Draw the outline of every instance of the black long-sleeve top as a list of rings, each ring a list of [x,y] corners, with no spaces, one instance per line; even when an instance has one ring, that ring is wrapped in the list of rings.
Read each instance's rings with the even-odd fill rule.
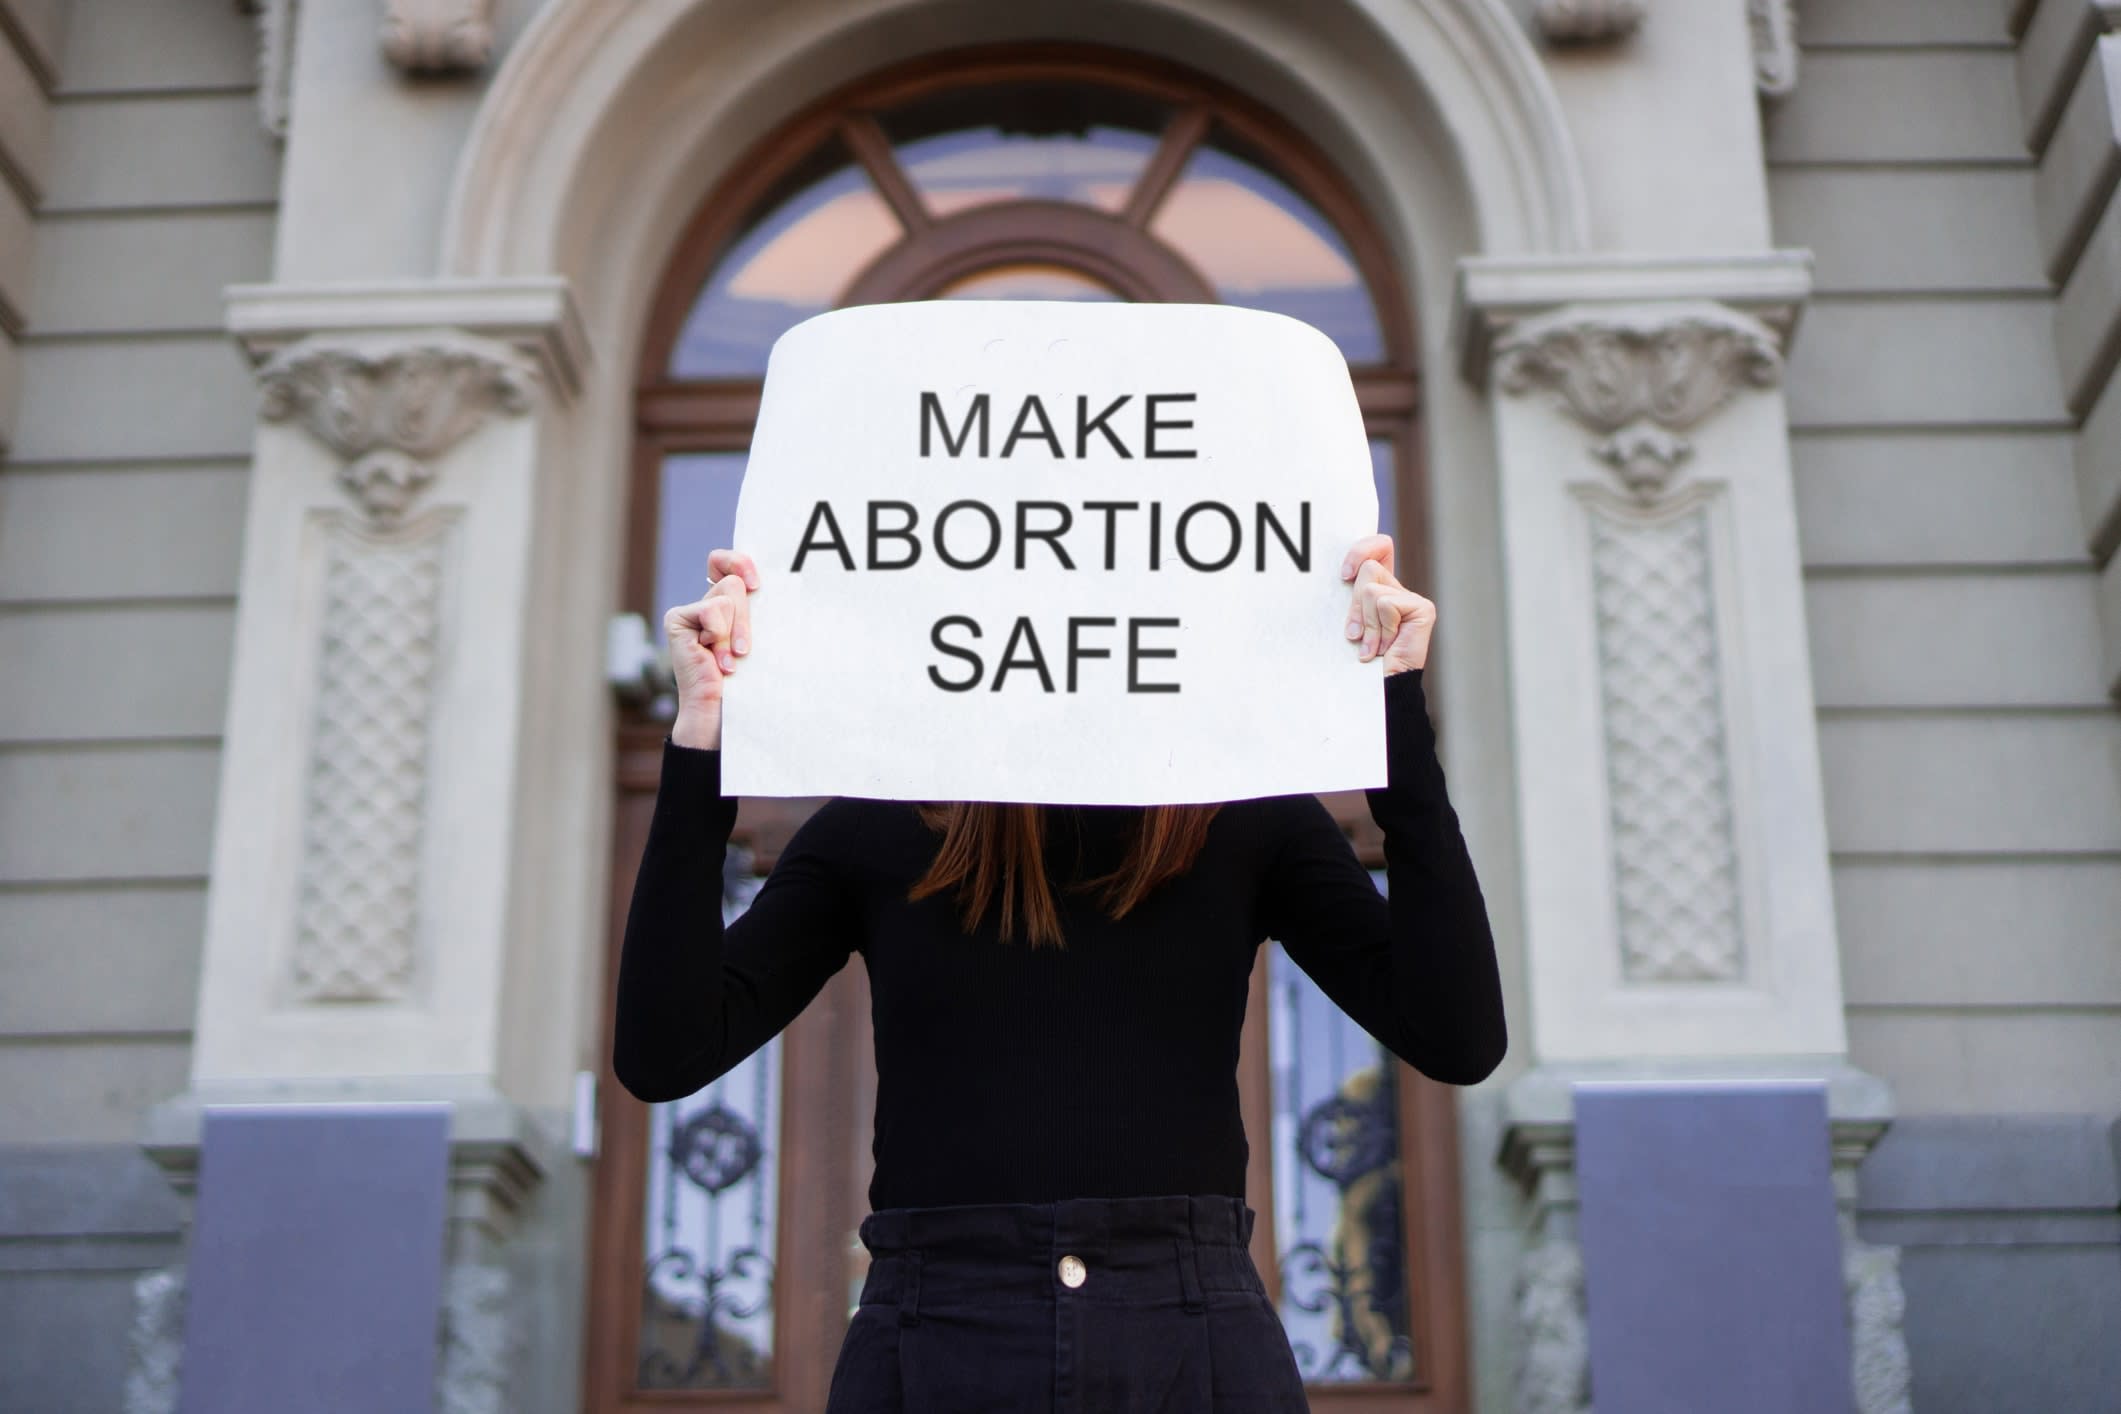
[[[1388,1049],[1435,1080],[1471,1085],[1500,1064],[1507,1038],[1495,950],[1484,900],[1446,789],[1418,668],[1384,678],[1389,783],[1367,795],[1384,837],[1390,899],[1380,895],[1344,835],[1315,796],[1272,797],[1222,805],[1194,865],[1115,921],[1087,894],[1055,889],[1065,947],[1000,942],[992,915],[968,934],[951,893],[907,901],[941,842],[909,803],[836,798],[799,828],[745,913],[725,929],[720,914],[721,862],[738,806],[720,791],[720,752],[665,745],[659,794],[621,948],[614,1042],[614,1072],[628,1091],[649,1102],[684,1098],[735,1066],[783,1029],[856,952],[869,968],[877,1077],[873,1208],[1195,1193],[1243,1196],[1247,1153],[1235,1073],[1255,950],[1272,936],[1336,1004]],[[1046,859],[1056,884],[1104,873],[1122,858],[1135,811],[1122,807],[1051,807]]]

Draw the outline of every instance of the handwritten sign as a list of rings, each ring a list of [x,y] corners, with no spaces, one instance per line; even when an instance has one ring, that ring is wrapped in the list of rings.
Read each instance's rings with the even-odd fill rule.
[[[1381,664],[1360,662],[1343,633],[1350,593],[1338,570],[1348,546],[1377,527],[1376,496],[1364,428],[1343,358],[1324,334],[1283,316],[1226,307],[1029,302],[931,302],[850,308],[807,320],[775,344],[736,518],[735,542],[759,564],[752,650],[729,683],[724,712],[724,785],[732,794],[1104,804],[1192,803],[1383,784]]]

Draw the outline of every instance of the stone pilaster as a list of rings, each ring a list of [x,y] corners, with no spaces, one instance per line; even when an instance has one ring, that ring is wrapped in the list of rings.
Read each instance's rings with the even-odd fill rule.
[[[1516,1291],[1519,1414],[1575,1414],[1590,1407],[1583,1265],[1577,1238],[1570,1087],[1576,1080],[1814,1078],[1826,1080],[1859,1389],[1865,1414],[1904,1410],[1908,1370],[1898,1314],[1897,1252],[1860,1243],[1852,1221],[1856,1166],[1891,1118],[1885,1087],[1848,1064],[1781,372],[1809,289],[1808,257],[1774,252],[1724,258],[1471,261],[1462,266],[1457,314],[1464,375],[1490,395],[1497,441],[1524,877],[1530,1068],[1509,1090],[1498,1160],[1521,1185],[1529,1220]]]
[[[577,1012],[595,950],[553,953],[548,937],[565,925],[537,914],[538,861],[513,810],[541,757],[523,684],[551,632],[552,596],[540,574],[540,543],[565,542],[568,416],[589,356],[566,286],[556,280],[234,288],[228,326],[258,375],[259,405],[190,1089],[152,1114],[142,1143],[183,1195],[197,1182],[201,1114],[212,1105],[442,1102],[451,1108],[450,1216],[437,1405],[453,1414],[557,1413],[572,1404],[578,1350],[535,1338],[575,1319],[584,1175],[551,1136],[565,1132],[578,1051]],[[129,1410],[141,1414],[173,1407],[185,1285],[181,1267],[152,1274],[139,1285]]]

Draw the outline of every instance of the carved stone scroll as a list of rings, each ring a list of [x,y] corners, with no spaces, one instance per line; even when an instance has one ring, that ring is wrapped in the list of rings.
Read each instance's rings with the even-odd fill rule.
[[[412,73],[473,72],[484,67],[493,56],[494,32],[491,18],[492,0],[385,0],[381,36],[382,51],[397,67]]]
[[[451,448],[494,412],[521,414],[533,404],[537,383],[528,363],[509,350],[474,339],[437,334],[421,342],[376,348],[321,339],[303,340],[272,358],[258,373],[264,392],[263,417],[269,421],[297,420],[345,461],[339,481],[374,522],[387,525],[399,519],[433,476],[429,462]]]
[[[1780,99],[1794,91],[1797,83],[1799,58],[1793,0],[1748,0],[1748,13],[1757,90],[1764,99]]]
[[[1683,434],[1744,387],[1770,387],[1779,381],[1783,363],[1775,333],[1758,319],[1712,304],[1673,314],[1632,315],[1567,309],[1523,322],[1495,348],[1496,378],[1504,392],[1519,395],[1543,389],[1560,393],[1567,411],[1600,436],[1591,449],[1645,505],[1668,492],[1693,448]]]
[[[1539,0],[1533,13],[1540,32],[1548,42],[1564,45],[1584,45],[1613,42],[1626,39],[1640,27],[1646,12],[1645,0]]]

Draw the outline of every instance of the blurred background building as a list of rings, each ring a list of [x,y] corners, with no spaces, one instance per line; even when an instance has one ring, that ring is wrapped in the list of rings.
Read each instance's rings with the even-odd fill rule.
[[[695,1100],[648,1110],[603,1077],[609,961],[654,782],[658,705],[637,622],[701,588],[703,551],[725,539],[767,346],[796,319],[845,302],[942,296],[1221,301],[1288,311],[1330,332],[1351,362],[1408,577],[1444,610],[1431,684],[1446,763],[1502,939],[1515,1045],[1503,1073],[1459,1094],[1392,1064],[1269,948],[1240,1067],[1266,1270],[1323,1410],[1568,1412],[1583,1407],[1583,1288],[1571,1223],[1569,1083],[1582,1077],[1793,1076],[1827,1080],[1860,1409],[2109,1409],[2121,1384],[2121,717],[2121,202],[2121,35],[2105,0],[1740,0],[0,0],[0,1409],[172,1408],[201,1107],[244,1100],[439,1099],[455,1104],[442,1373],[451,1410],[817,1409],[858,1269],[869,1089],[863,979],[850,968],[784,1038]],[[800,810],[748,808],[723,903],[739,910]]]

